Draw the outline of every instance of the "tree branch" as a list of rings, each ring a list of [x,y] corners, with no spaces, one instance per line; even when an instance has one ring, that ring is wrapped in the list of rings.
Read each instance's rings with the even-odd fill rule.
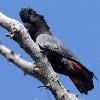
[[[1,44],[0,45],[0,52],[3,56],[7,58],[8,60],[9,61],[13,63],[19,67],[17,68],[19,68],[24,71],[24,72],[29,74],[33,72],[38,73],[40,72],[36,69],[38,69],[35,64],[33,64],[30,62],[26,61],[19,56],[13,53],[13,51],[12,51],[5,46]]]
[[[37,44],[34,43],[25,27],[20,23],[17,21],[6,16],[1,13],[0,14],[0,26],[4,28],[10,32],[11,32],[10,37],[11,35],[12,39],[16,41],[20,46],[21,47],[28,53],[35,62],[35,63],[39,70],[39,73],[35,73],[35,77],[39,79],[44,85],[45,87],[46,85],[51,92],[52,92],[56,99],[57,100],[78,100],[78,97],[77,99],[76,95],[69,93],[65,90],[62,84],[60,83],[56,74],[53,70],[52,66],[51,65],[48,61],[48,59],[44,56],[46,55],[42,54],[40,49]],[[33,69],[31,70],[29,74],[33,76],[34,76],[34,74]],[[18,67],[22,69],[20,64],[20,66]],[[16,62],[15,64],[17,65]]]

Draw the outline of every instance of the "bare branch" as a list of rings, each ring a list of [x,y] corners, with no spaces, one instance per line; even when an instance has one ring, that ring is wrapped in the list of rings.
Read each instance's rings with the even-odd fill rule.
[[[11,32],[11,35],[14,40],[30,55],[35,62],[39,69],[39,74],[36,74],[36,78],[38,78],[44,85],[48,87],[48,89],[52,92],[56,99],[57,100],[78,100],[78,97],[77,99],[76,95],[69,93],[65,90],[62,84],[60,83],[56,74],[53,70],[51,64],[47,61],[49,60],[45,57],[46,56],[42,54],[40,48],[39,49],[38,45],[35,44],[31,38],[28,32],[24,27],[22,24],[17,21],[13,19],[9,18],[1,13],[0,14],[0,26],[4,27],[7,30]],[[32,72],[30,75],[34,76]]]
[[[18,66],[18,68],[22,69],[23,71],[29,74],[36,71],[36,73],[39,71],[35,70],[36,69],[36,65],[31,63],[31,62],[26,61],[19,56],[15,54],[9,49],[5,46],[1,44],[0,45],[0,53],[4,56],[11,62]]]

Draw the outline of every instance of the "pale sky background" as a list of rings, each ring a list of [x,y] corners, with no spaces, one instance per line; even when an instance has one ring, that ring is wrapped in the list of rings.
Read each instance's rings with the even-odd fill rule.
[[[19,12],[22,7],[26,7],[30,6],[31,7],[39,13],[45,16],[45,18],[49,26],[52,33],[64,43],[66,47],[70,48],[70,49],[80,61],[82,63],[89,69],[94,72],[98,79],[98,81],[97,82],[94,78],[94,82],[95,88],[91,91],[90,91],[88,95],[80,94],[74,85],[69,79],[67,76],[59,75],[59,77],[61,81],[64,85],[66,89],[70,89],[72,93],[78,94],[81,99],[86,100],[99,100],[100,98],[100,80],[99,82],[100,76],[100,0],[1,0],[0,3],[0,11],[4,13],[6,15],[17,20],[21,21],[19,17]],[[49,91],[44,89],[45,88],[38,89],[37,87],[41,85],[43,85],[37,80],[29,76],[24,76],[22,71],[18,69],[15,65],[9,62],[1,55],[0,56],[0,100],[54,100],[54,98],[53,97]],[[7,31],[1,28],[0,29],[0,41],[5,45],[11,49],[16,53],[18,54],[20,53],[24,59],[29,60],[27,61],[32,61],[28,55],[19,47],[19,45],[12,40],[6,37],[4,34],[8,33]]]

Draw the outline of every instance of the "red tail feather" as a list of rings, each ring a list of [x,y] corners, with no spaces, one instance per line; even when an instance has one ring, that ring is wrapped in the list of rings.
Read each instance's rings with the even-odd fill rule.
[[[74,68],[77,72],[80,72],[82,69],[76,62],[72,61],[71,62]]]
[[[95,74],[92,73],[81,64],[79,62],[75,61],[71,61],[72,65],[75,70],[74,74],[76,75],[69,76],[69,77],[75,85],[80,92],[83,93],[88,94],[88,90],[89,91],[94,88],[93,81],[92,82],[93,76]]]

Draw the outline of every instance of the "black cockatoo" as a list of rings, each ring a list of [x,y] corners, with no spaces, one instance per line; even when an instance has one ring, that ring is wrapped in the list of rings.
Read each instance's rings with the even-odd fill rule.
[[[60,74],[63,74],[68,76],[72,81],[80,92],[81,93],[88,94],[88,91],[92,90],[94,87],[93,81],[93,77],[95,77],[94,73],[89,70],[83,65],[82,65],[69,49],[65,48],[65,47],[61,41],[53,36],[51,32],[50,33],[49,28],[46,22],[45,21],[43,16],[36,13],[37,12],[30,8],[22,8],[20,12],[20,17],[22,21],[29,32],[30,35],[34,42],[36,42],[42,50],[45,55],[46,55],[54,70],[56,72]]]

